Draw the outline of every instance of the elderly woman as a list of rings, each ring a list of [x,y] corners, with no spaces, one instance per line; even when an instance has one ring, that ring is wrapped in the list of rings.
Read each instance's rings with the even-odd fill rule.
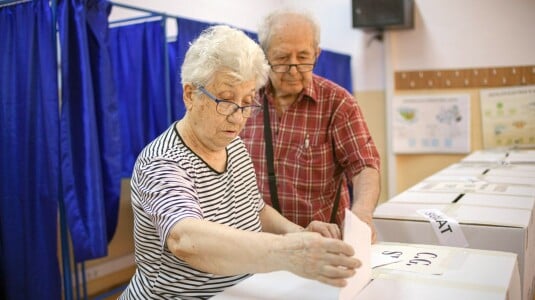
[[[263,202],[256,183],[253,165],[243,143],[238,135],[249,117],[262,109],[255,101],[257,91],[267,80],[269,67],[262,51],[257,44],[240,31],[220,24],[205,30],[190,46],[182,66],[183,99],[187,110],[184,118],[173,124],[142,151],[137,159],[131,180],[134,217],[135,254],[137,269],[128,286],[119,299],[206,299],[254,273],[285,270],[335,286],[345,286],[347,278],[353,275],[360,263],[354,256],[353,248],[342,241],[305,230],[300,226],[289,221]]]

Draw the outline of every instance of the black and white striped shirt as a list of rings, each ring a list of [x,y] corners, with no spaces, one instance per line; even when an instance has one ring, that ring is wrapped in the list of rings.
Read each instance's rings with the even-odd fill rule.
[[[119,299],[206,299],[246,278],[248,274],[232,276],[222,276],[206,273],[191,267],[185,262],[174,256],[165,245],[166,238],[174,224],[187,217],[203,219],[248,231],[261,231],[259,212],[265,206],[258,190],[253,166],[247,151],[241,139],[237,138],[227,146],[227,170],[221,173],[211,168],[185,145],[175,128],[176,122],[142,150],[136,161],[131,180],[134,221],[135,255],[137,269],[128,286]]]

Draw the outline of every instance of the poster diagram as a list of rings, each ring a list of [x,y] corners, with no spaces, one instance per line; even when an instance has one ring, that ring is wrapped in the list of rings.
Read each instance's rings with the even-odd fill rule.
[[[481,90],[480,94],[481,100],[481,112],[482,122],[483,144],[483,148],[509,147],[519,145],[535,145],[535,86],[526,86],[524,87],[498,88]]]
[[[438,95],[416,96],[400,96],[394,97],[393,118],[393,148],[395,153],[466,153],[470,152],[470,95]]]

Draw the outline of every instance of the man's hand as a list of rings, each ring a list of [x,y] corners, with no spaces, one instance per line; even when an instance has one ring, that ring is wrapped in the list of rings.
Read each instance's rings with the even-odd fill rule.
[[[341,239],[342,235],[340,229],[337,224],[328,223],[320,221],[313,221],[304,229],[307,231],[312,232],[316,232],[320,234],[324,237],[339,239]]]
[[[377,242],[376,241],[377,237],[376,236],[376,229],[373,222],[373,212],[365,211],[357,211],[353,213],[362,221],[367,224],[370,227],[371,231],[371,238],[372,244]]]

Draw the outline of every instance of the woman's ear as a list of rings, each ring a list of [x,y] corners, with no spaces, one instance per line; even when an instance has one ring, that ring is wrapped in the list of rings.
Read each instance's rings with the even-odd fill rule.
[[[187,83],[183,85],[183,99],[186,110],[188,111],[192,108],[193,102],[193,94],[195,89],[193,85],[188,83]]]

